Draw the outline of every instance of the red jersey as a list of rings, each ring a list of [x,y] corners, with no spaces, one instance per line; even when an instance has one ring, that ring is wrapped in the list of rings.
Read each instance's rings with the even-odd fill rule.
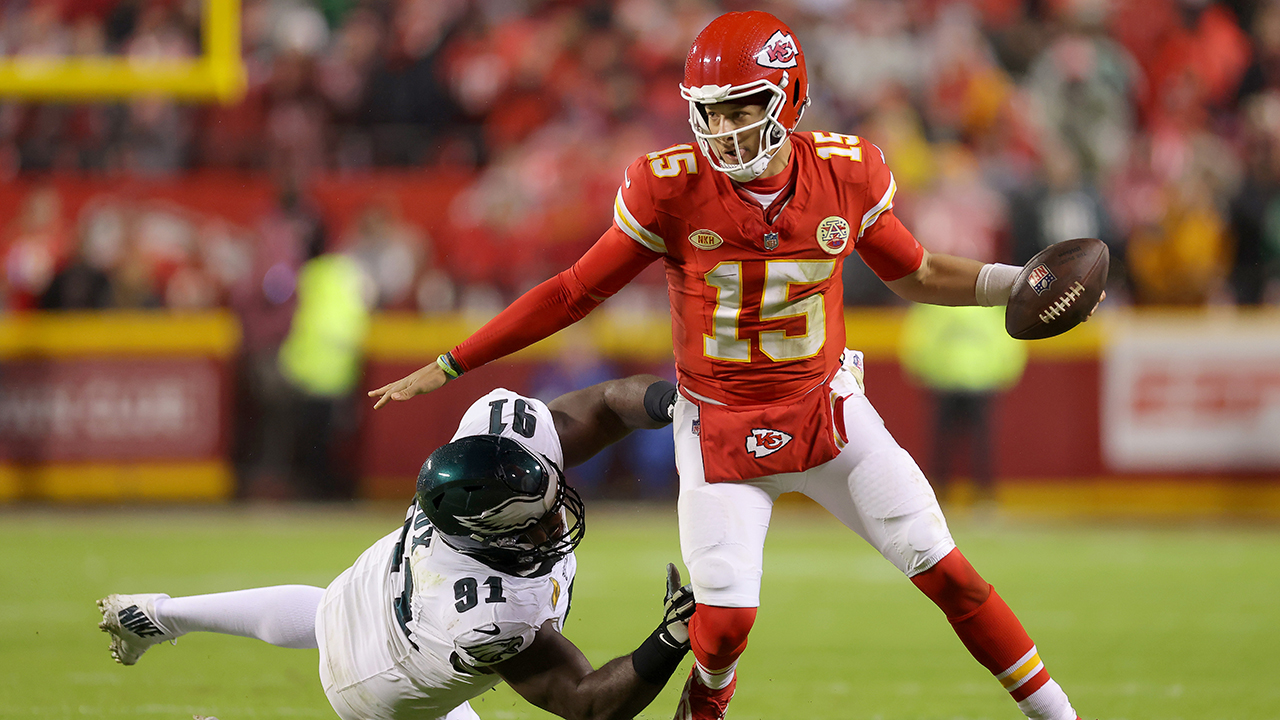
[[[894,280],[917,270],[924,251],[891,213],[896,186],[879,149],[855,136],[815,132],[792,135],[791,188],[764,209],[724,174],[710,169],[693,145],[679,145],[644,156],[629,166],[615,202],[615,227],[665,262],[671,308],[674,352],[680,384],[691,392],[728,405],[755,405],[791,402],[819,385],[838,368],[845,345],[842,268],[846,256],[856,248],[882,279]]]
[[[788,403],[816,387],[837,370],[844,345],[842,265],[851,248],[885,281],[903,277],[918,269],[924,251],[891,212],[896,186],[878,148],[854,136],[816,132],[793,134],[789,189],[771,203],[767,212],[724,174],[709,168],[693,145],[678,145],[640,158],[627,168],[615,205],[615,224],[574,266],[528,292],[451,352],[464,371],[521,349],[578,320],[660,257],[665,261],[672,313],[673,347],[680,382],[688,391],[733,406]]]

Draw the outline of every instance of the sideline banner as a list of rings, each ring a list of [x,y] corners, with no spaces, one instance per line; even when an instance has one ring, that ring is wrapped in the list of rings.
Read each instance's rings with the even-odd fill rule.
[[[222,449],[221,407],[222,373],[217,361],[203,358],[102,358],[55,360],[48,358],[7,361],[0,372],[0,461],[39,462],[163,460],[216,457]]]
[[[135,312],[29,313],[0,317],[0,498],[79,501],[134,499],[200,501],[228,499],[236,487],[228,458],[231,389],[228,362],[239,345],[239,325],[229,313],[178,314]]]
[[[1101,392],[1104,457],[1111,470],[1138,472],[1169,471],[1251,471],[1280,469],[1280,314],[1233,311],[1229,313],[1129,315],[1116,325],[1103,353],[1104,368]]]

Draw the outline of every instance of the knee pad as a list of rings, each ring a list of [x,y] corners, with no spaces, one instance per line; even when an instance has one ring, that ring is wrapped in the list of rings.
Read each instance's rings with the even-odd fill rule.
[[[698,604],[689,626],[692,649],[699,661],[709,670],[718,670],[731,664],[744,650],[758,610],[754,607],[734,608]]]
[[[910,578],[932,567],[956,547],[940,510],[925,510],[909,515],[884,519],[883,524],[891,544],[881,552],[892,561]]]
[[[757,489],[748,487],[726,487],[722,486],[706,487],[682,492],[679,501],[679,518],[682,552],[697,602],[729,608],[758,605],[760,579],[762,572],[763,527],[767,527],[770,508],[769,496]]]
[[[898,446],[871,453],[854,468],[849,479],[851,496],[870,526],[868,530],[875,533],[877,549],[909,577],[913,576],[933,566],[955,547],[933,490],[915,462],[907,452]]]

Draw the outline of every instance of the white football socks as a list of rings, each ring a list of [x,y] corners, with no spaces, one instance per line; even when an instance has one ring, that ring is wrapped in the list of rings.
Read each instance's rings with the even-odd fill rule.
[[[728,667],[718,670],[710,671],[703,667],[700,662],[695,661],[695,670],[701,683],[708,688],[715,690],[719,690],[727,687],[734,677],[735,671],[738,661],[734,660]]]
[[[1020,710],[1031,720],[1077,720],[1077,713],[1072,707],[1065,693],[1055,680],[1051,679],[1030,695],[1017,703]]]
[[[183,597],[158,599],[155,604],[156,618],[164,628],[177,635],[198,631],[211,632],[254,638],[285,648],[313,649],[318,647],[315,631],[315,617],[324,592],[323,588],[299,585],[283,585],[230,592]]]

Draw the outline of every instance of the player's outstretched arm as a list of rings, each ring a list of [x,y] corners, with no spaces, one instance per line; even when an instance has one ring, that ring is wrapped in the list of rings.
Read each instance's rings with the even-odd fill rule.
[[[889,288],[900,297],[913,302],[952,306],[966,306],[979,304],[975,291],[979,274],[983,267],[983,263],[967,258],[942,254],[932,254],[925,250],[918,269],[904,277],[886,282]]]
[[[403,401],[438,388],[453,377],[515,352],[547,337],[579,320],[629,282],[660,255],[645,249],[622,233],[616,226],[612,226],[591,249],[570,268],[528,291],[463,342],[431,364],[400,380],[369,392],[369,397],[376,399],[375,410],[391,400]]]
[[[627,720],[634,717],[656,697],[680,663],[689,648],[687,624],[694,611],[694,600],[691,585],[680,586],[680,574],[674,565],[667,564],[667,591],[663,618],[657,629],[631,654],[614,660],[595,670],[575,645],[555,630],[550,621],[542,626],[530,646],[511,659],[497,664],[492,667],[517,693],[536,706],[568,720]]]
[[[573,467],[589,459],[608,445],[618,441],[635,429],[663,427],[671,422],[671,408],[676,390],[674,384],[652,375],[637,375],[604,382],[560,396],[548,404],[562,445],[566,467]]]
[[[986,264],[967,258],[941,254],[932,254],[925,250],[920,266],[915,272],[897,280],[887,281],[886,285],[902,298],[914,302],[952,306],[980,305],[985,306],[1002,306],[1008,303],[1015,279],[1023,267],[999,264]],[[1106,295],[1105,290],[1087,316],[1092,316]]]

